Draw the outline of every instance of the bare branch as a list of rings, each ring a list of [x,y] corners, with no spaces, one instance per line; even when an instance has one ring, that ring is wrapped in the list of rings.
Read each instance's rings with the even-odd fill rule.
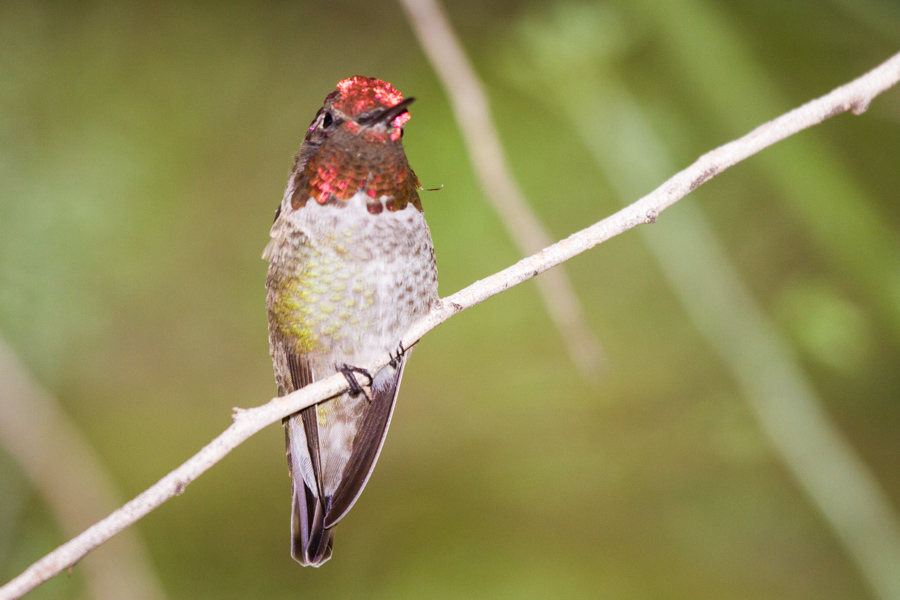
[[[120,504],[121,500],[99,458],[74,423],[69,420],[56,401],[27,371],[10,348],[0,339],[0,443],[12,456],[44,500],[58,521],[65,536],[73,536]],[[84,564],[87,588],[91,597],[97,600],[116,600],[127,597],[137,600],[156,600],[166,597],[155,575],[146,550],[135,532],[127,532],[115,541],[115,546],[93,556]]]
[[[709,152],[641,199],[607,218],[541,251],[438,302],[426,316],[408,329],[401,341],[409,348],[429,331],[454,315],[568,260],[574,256],[638,225],[655,222],[661,212],[717,174],[778,141],[848,110],[860,115],[873,98],[900,81],[900,53],[866,74],[818,99],[808,103],[756,128],[745,136]],[[14,600],[61,571],[75,564],[92,550],[173,496],[182,493],[187,485],[240,444],[261,429],[301,409],[331,397],[347,389],[347,382],[339,373],[256,408],[235,410],[234,424],[187,461],[123,507],[35,563],[19,576],[0,589],[0,600]],[[365,365],[370,371],[377,370],[389,361],[387,354],[379,364]]]
[[[700,335],[705,337],[742,392],[768,441],[832,530],[873,591],[881,600],[900,600],[900,519],[877,479],[835,423],[789,343],[756,300],[697,203],[689,203],[667,217],[665,228],[641,229],[647,247]],[[610,77],[594,92],[578,99],[578,106],[568,106],[561,95],[560,104],[622,199],[640,190],[646,181],[658,179],[675,170],[672,159],[644,113],[621,83]],[[620,125],[613,128],[592,125],[612,121]],[[621,140],[629,140],[628,150],[622,151]],[[592,108],[584,110],[586,100]]]
[[[472,167],[507,231],[524,256],[551,245],[552,239],[531,209],[509,168],[498,133],[490,114],[487,97],[474,69],[469,61],[438,0],[401,0],[414,31],[451,101],[452,110],[465,142]],[[585,378],[596,381],[604,361],[603,353],[599,342],[586,322],[580,302],[564,269],[557,269],[536,282],[550,317],[560,331],[570,357]]]

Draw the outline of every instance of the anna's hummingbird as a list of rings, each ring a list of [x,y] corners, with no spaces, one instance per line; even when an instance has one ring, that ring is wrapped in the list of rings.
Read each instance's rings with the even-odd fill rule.
[[[319,566],[332,556],[333,526],[349,511],[369,479],[386,435],[408,353],[400,345],[400,335],[437,300],[437,275],[433,245],[418,193],[419,181],[407,162],[401,140],[412,98],[405,98],[386,81],[358,76],[341,80],[313,119],[296,159],[263,256],[270,262],[266,286],[270,347],[279,396],[341,371],[352,385],[349,391],[285,418],[287,456],[292,479],[292,557],[303,565]],[[373,376],[360,367],[383,359],[387,354],[396,358]]]

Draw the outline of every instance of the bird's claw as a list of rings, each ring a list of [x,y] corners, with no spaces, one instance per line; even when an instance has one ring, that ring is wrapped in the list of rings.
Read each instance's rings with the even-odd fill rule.
[[[390,358],[389,365],[394,369],[398,368],[401,359],[407,350],[401,341],[399,345],[398,349],[395,355],[389,353]]]
[[[373,377],[366,369],[345,364],[343,364],[338,369],[348,382],[349,386],[349,392],[353,397],[365,391],[362,388],[353,373],[359,373],[365,376],[368,380],[368,386],[371,387],[373,383]]]

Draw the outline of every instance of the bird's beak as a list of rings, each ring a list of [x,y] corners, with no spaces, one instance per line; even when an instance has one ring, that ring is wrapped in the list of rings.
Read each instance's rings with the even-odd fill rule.
[[[407,111],[410,104],[415,101],[415,97],[408,97],[397,104],[385,110],[373,117],[372,123],[390,123],[396,117]]]

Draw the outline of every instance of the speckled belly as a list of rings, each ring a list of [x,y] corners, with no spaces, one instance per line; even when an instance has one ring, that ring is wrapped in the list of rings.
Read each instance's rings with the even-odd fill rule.
[[[275,287],[277,294],[271,307],[272,318],[284,340],[291,340],[295,351],[301,354],[327,354],[337,351],[351,355],[373,327],[373,308],[376,291],[374,282],[365,282],[364,265],[340,256],[331,248],[317,249],[307,242],[298,248],[299,252],[278,266]]]
[[[421,214],[412,206],[398,213],[371,215],[352,205],[341,208],[309,205],[297,212],[310,211],[296,217],[273,242],[270,277],[270,320],[277,333],[294,351],[307,357],[316,370],[332,369],[337,362],[364,362],[394,350],[402,333],[413,321],[426,313],[437,292],[436,270],[430,235]]]

